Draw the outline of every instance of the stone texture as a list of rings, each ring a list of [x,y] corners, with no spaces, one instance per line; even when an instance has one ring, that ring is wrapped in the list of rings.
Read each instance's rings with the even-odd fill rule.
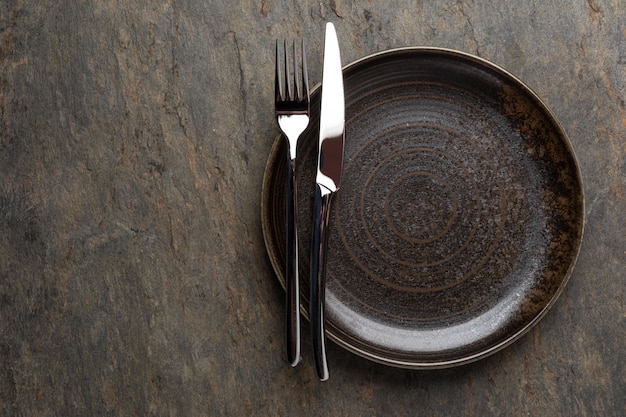
[[[625,337],[626,203],[626,11],[617,0],[498,2],[479,1],[393,2],[335,0],[318,2],[235,0],[231,2],[147,0],[140,2],[104,1],[7,0],[0,4],[0,415],[20,416],[251,415],[444,415],[626,415]],[[303,341],[304,363],[293,370],[283,360],[282,329],[283,295],[266,257],[260,226],[260,189],[266,158],[278,130],[273,118],[273,49],[275,37],[306,37],[312,83],[321,80],[322,29],[326,20],[335,22],[345,63],[387,48],[414,45],[450,47],[479,55],[506,68],[533,88],[560,119],[578,156],[585,186],[587,223],[581,253],[568,287],[552,310],[528,335],[504,351],[477,363],[450,370],[421,372],[393,369],[365,361],[333,345],[329,347],[331,378],[326,384],[316,380],[308,338]]]

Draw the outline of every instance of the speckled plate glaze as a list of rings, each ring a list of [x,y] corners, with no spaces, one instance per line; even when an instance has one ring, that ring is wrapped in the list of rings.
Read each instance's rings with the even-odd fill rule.
[[[402,48],[373,55],[344,67],[346,102],[345,176],[332,212],[327,270],[326,316],[329,339],[363,357],[392,366],[429,369],[454,366],[480,359],[512,343],[536,324],[557,299],[571,274],[581,243],[584,221],[584,203],[580,172],[572,147],[555,117],[529,88],[504,70],[480,58],[450,50],[427,48]],[[267,251],[280,282],[284,285],[284,227],[286,142],[278,136],[268,158],[262,193],[262,224]],[[312,92],[312,120],[298,148],[300,261],[303,314],[307,315],[312,201],[318,137],[320,86]]]

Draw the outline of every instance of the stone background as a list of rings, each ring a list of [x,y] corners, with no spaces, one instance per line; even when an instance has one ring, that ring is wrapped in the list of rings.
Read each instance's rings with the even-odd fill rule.
[[[0,416],[293,416],[306,415],[403,416],[547,416],[626,415],[626,161],[626,8],[619,0],[491,1],[395,1],[191,0],[75,0],[5,0],[0,3]],[[278,130],[273,115],[274,39],[305,37],[312,84],[320,81],[324,22],[335,22],[345,63],[387,48],[418,45],[448,47],[476,54],[506,68],[533,88],[557,116],[569,135],[580,162],[586,194],[586,229],[580,256],[568,286],[549,314],[528,334],[508,348],[484,360],[455,369],[423,372],[390,368],[361,359],[332,344],[328,347],[332,379],[322,384],[316,379],[308,337],[303,340],[304,363],[292,370],[283,359],[283,294],[266,256],[260,225],[260,192],[266,158]]]

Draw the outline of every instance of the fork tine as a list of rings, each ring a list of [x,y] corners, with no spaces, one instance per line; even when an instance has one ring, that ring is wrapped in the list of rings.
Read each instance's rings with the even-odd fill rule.
[[[309,100],[309,90],[308,73],[306,61],[306,55],[304,43],[304,38],[302,41],[302,59],[301,57],[302,65],[302,80],[304,89],[303,94],[304,92],[305,96],[303,96],[303,100],[305,99],[308,104]]]
[[[278,38],[276,41],[276,55],[275,59],[276,63],[275,78],[275,100],[279,101],[283,100],[284,96],[284,76],[282,72],[282,62],[280,54],[280,48]]]
[[[284,52],[285,74],[287,90],[287,94],[286,99],[289,100],[293,100],[293,82],[292,75],[290,69],[289,60],[288,45],[286,39],[284,42]]]
[[[295,41],[284,39],[278,40],[277,38],[275,47],[276,51],[275,92],[275,102],[277,111],[283,112],[288,110],[309,113],[309,102],[310,98],[309,87],[308,73],[304,40]]]
[[[301,99],[302,84],[299,76],[300,74],[297,56],[296,44],[295,40],[292,44],[293,48],[293,76],[295,87],[295,94],[293,98],[296,101],[300,101]]]

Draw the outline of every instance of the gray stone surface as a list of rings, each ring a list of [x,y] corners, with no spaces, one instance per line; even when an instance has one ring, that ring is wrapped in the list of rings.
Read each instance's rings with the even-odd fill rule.
[[[626,9],[617,0],[557,1],[322,1],[110,1],[6,0],[0,3],[0,416],[270,415],[475,416],[626,415],[626,291],[624,283],[626,264]],[[277,37],[306,38],[312,83],[320,81],[324,22],[335,22],[345,63],[387,48],[420,45],[447,47],[473,53],[499,64],[523,80],[542,97],[566,129],[580,162],[585,187],[587,223],[581,254],[568,286],[550,313],[518,343],[486,359],[457,369],[423,372],[395,369],[368,362],[333,345],[329,347],[331,380],[322,384],[316,379],[308,338],[303,341],[304,363],[292,370],[283,359],[283,294],[266,257],[260,226],[260,191],[266,158],[278,130],[273,117],[273,44]]]

